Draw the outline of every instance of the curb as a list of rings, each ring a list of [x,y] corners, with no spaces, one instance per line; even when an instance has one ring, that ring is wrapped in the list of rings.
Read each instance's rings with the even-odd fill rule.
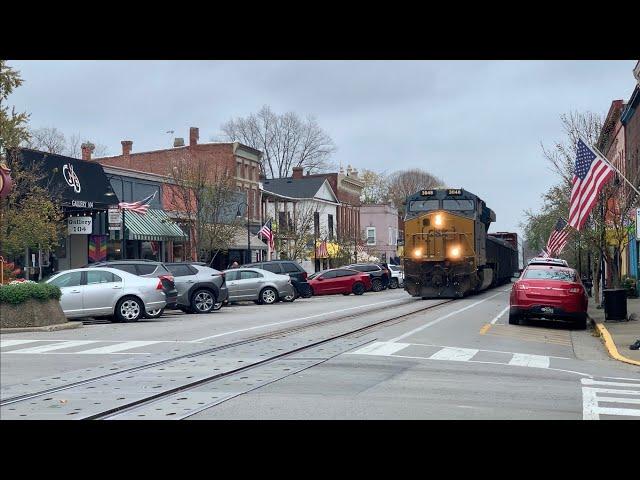
[[[47,332],[60,330],[73,329],[79,328],[83,326],[83,322],[66,322],[66,323],[54,325],[38,327],[30,327],[8,328],[0,328],[0,334],[16,333],[27,332]]]
[[[601,323],[597,323],[590,317],[591,322],[593,323],[608,351],[609,355],[616,360],[633,365],[640,366],[640,361],[633,360],[623,356],[619,353],[611,336],[608,330]]]

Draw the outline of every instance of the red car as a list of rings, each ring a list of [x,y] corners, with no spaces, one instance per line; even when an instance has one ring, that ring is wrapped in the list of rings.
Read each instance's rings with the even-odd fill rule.
[[[567,267],[552,265],[529,265],[512,287],[510,299],[509,324],[519,324],[521,319],[528,317],[533,317],[574,322],[581,330],[586,328],[588,298],[584,287],[575,270]]]
[[[341,293],[345,295],[352,293],[356,295],[361,295],[372,288],[370,274],[346,268],[339,268],[322,271],[309,276],[307,280],[312,290],[314,295],[334,294]]]

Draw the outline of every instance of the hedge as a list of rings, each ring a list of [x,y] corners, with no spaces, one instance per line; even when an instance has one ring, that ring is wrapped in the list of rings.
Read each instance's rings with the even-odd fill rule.
[[[42,301],[53,299],[59,300],[61,296],[61,291],[59,287],[50,284],[40,283],[25,282],[23,283],[0,286],[0,304],[4,303],[11,304],[19,304],[33,298]]]

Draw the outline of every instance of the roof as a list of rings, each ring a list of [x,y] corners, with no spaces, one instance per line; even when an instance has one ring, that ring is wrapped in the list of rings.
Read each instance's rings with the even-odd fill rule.
[[[305,199],[314,198],[317,193],[326,181],[331,191],[333,192],[325,177],[304,177],[299,179],[289,178],[269,179],[263,180],[263,186],[264,190],[284,197]]]
[[[126,210],[125,213],[125,227],[128,232],[127,239],[132,240],[155,241],[181,240],[185,240],[187,236],[178,225],[171,221],[165,212],[161,210],[149,209],[145,215]]]

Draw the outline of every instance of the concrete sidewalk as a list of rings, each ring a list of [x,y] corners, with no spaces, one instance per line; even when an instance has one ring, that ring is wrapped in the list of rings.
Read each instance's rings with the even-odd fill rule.
[[[605,314],[604,309],[597,309],[594,299],[590,297],[589,302],[588,315],[594,323],[596,328],[600,333],[604,344],[608,351],[610,356],[620,361],[631,360],[628,363],[640,365],[640,350],[632,350],[628,347],[633,344],[636,340],[640,339],[640,298],[627,298],[627,316],[628,318],[635,314],[635,319],[627,321],[605,321]]]

